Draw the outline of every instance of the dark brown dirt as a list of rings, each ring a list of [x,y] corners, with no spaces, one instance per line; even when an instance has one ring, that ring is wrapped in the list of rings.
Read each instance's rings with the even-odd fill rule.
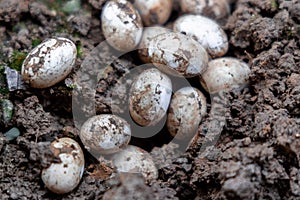
[[[0,66],[10,66],[15,51],[27,53],[33,48],[35,41],[41,41],[53,36],[62,36],[70,38],[80,47],[75,69],[66,80],[50,88],[40,90],[28,89],[7,92],[4,73],[0,70],[0,99],[10,99],[14,105],[14,115],[8,123],[0,122],[0,199],[199,199],[300,199],[300,2],[296,0],[240,0],[232,4],[232,13],[223,26],[230,40],[230,48],[226,56],[233,56],[248,62],[251,69],[251,73],[249,86],[241,91],[233,91],[220,98],[209,101],[209,113],[199,127],[198,133],[185,153],[178,155],[178,148],[176,144],[164,145],[170,140],[161,141],[159,137],[144,141],[133,140],[133,143],[150,151],[159,169],[159,179],[146,186],[141,176],[134,174],[117,175],[108,161],[99,162],[85,151],[86,167],[82,181],[73,192],[63,195],[55,195],[45,188],[40,176],[42,168],[47,166],[52,162],[60,162],[52,154],[49,147],[50,141],[65,136],[73,138],[81,144],[72,117],[72,88],[67,84],[83,77],[75,77],[85,57],[104,39],[101,31],[99,17],[103,1],[82,1],[81,11],[68,13],[62,11],[56,1],[14,0],[0,0]],[[117,60],[106,68],[96,88],[96,113],[125,112],[122,106],[111,108],[110,97],[116,95],[116,105],[123,105],[127,92],[114,86],[123,75],[140,63],[134,51]],[[17,127],[22,134],[14,140],[9,140],[3,135],[13,127]],[[180,14],[175,10],[168,24]],[[215,145],[204,147],[209,142],[217,141]],[[106,54],[96,56],[106,57]],[[0,118],[3,112],[0,108]],[[222,131],[221,135],[214,134]]]

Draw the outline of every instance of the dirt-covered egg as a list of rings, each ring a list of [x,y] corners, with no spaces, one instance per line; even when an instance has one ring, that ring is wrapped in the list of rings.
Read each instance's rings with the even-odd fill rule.
[[[220,57],[224,55],[228,50],[228,39],[226,34],[222,28],[214,21],[206,17],[198,15],[185,15],[178,18],[175,22],[173,28],[175,32],[180,32],[187,35],[192,37],[200,43],[207,51],[211,57]]]
[[[180,6],[183,13],[195,14],[199,15],[203,15],[213,19],[222,19],[230,15],[230,8],[227,0],[180,0]]]
[[[152,61],[151,60],[148,54],[148,48],[152,39],[157,36],[161,34],[164,34],[169,32],[172,31],[172,30],[158,26],[154,26],[152,27],[146,27],[143,29],[143,33],[142,38],[139,44],[138,49],[138,54],[140,58],[144,63],[148,63]]]
[[[208,55],[206,51],[199,42],[198,42],[191,37],[180,33],[170,32],[171,33],[161,34],[153,38],[150,42],[148,50],[148,54],[151,59],[151,62],[162,71],[175,76],[183,76],[187,78],[197,76],[201,74],[206,70],[208,61]]]
[[[80,132],[80,138],[86,149],[90,151],[93,155],[98,156],[102,154],[109,154],[114,153],[121,150],[129,143],[131,136],[131,130],[130,126],[127,121],[120,117],[115,115],[109,114],[100,114],[102,115],[97,115],[90,118],[82,125]]]
[[[77,142],[70,138],[60,138],[51,143],[50,147],[55,157],[57,157],[62,161],[58,163],[53,163],[47,168],[43,168],[41,177],[44,183],[48,189],[55,193],[60,194],[68,193],[69,192],[76,188],[79,183],[81,179],[83,174],[85,161],[84,160],[84,155],[82,150],[80,146]]]
[[[205,114],[207,109],[205,96],[197,89],[193,87],[184,87],[175,92],[171,100],[167,118],[167,127],[171,135],[175,137],[180,140],[185,139],[189,139],[196,134],[197,130],[202,119]]]
[[[45,41],[40,44],[33,49],[29,53],[23,62],[21,72],[23,80],[27,83],[32,87],[37,88],[44,88],[52,86],[57,83],[64,79],[71,71],[75,63],[77,52],[75,44],[70,40],[66,38],[59,37],[55,38],[52,38]]]
[[[134,49],[138,44],[142,36],[142,29],[143,27],[141,18],[138,12],[130,2],[125,0],[111,0],[107,1],[102,10],[101,17],[101,24],[103,33],[108,43],[114,48],[120,51],[130,51]]]
[[[223,91],[229,91],[233,89],[238,89],[242,88],[246,86],[248,82],[250,71],[249,66],[244,62],[234,58],[226,57],[228,58],[220,58],[212,60],[208,63],[208,68],[204,74],[200,78],[201,85],[210,93],[217,93]]]
[[[134,6],[136,7],[140,14],[143,21],[144,25],[149,26],[159,24],[164,24],[168,19],[171,13],[172,9],[172,0],[135,0],[134,2]]]
[[[146,182],[150,182],[153,180],[157,179],[158,175],[158,171],[152,158],[150,154],[144,150],[138,147],[130,145],[128,145],[125,149],[117,153],[111,158],[113,163],[116,168],[117,172],[122,173],[122,172],[131,173],[141,173],[144,177],[146,181]]]
[[[157,124],[166,114],[170,102],[172,91],[172,84],[170,78],[166,75],[155,68],[151,68],[144,71],[136,77],[131,86],[130,92],[129,103],[129,108],[130,114],[133,120],[138,124],[142,126],[149,126]]]

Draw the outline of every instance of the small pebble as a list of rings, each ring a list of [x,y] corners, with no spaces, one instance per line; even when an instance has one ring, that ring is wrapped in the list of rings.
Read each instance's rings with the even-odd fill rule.
[[[6,99],[2,99],[1,101],[2,111],[2,120],[4,124],[7,124],[11,119],[13,114],[14,106],[12,102],[10,100]]]
[[[20,72],[14,69],[12,69],[9,67],[5,67],[5,72],[4,72],[6,75],[6,80],[9,92],[10,91],[20,90],[24,90],[26,89],[26,85],[25,85],[21,75]]]
[[[17,138],[20,134],[20,132],[18,128],[13,127],[13,128],[8,131],[5,133],[4,134],[5,138],[9,141],[11,141]]]
[[[66,2],[62,8],[64,12],[69,13],[74,13],[78,12],[81,8],[81,0],[70,0]]]

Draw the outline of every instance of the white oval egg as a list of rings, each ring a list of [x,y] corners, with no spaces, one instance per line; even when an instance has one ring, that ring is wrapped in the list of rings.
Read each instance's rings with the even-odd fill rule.
[[[138,147],[130,145],[128,145],[125,149],[115,154],[111,159],[113,163],[116,168],[117,172],[122,173],[122,172],[131,173],[141,173],[144,177],[146,181],[146,182],[150,182],[153,180],[157,179],[158,175],[158,171],[152,158],[150,154],[144,150]]]
[[[101,21],[102,31],[108,43],[114,48],[120,51],[130,51],[134,49],[138,44],[142,36],[142,29],[143,27],[141,18],[138,12],[129,1],[123,0],[111,0],[107,1],[102,10],[101,17]]]
[[[250,68],[246,63],[235,58],[226,57],[228,58],[220,58],[209,61],[208,68],[204,74],[200,78],[201,85],[210,93],[217,93],[223,91],[229,91],[233,89],[237,89],[242,88],[246,86],[248,82],[250,72]]]
[[[121,150],[129,143],[131,136],[131,132],[130,125],[122,118],[115,115],[109,114],[100,114],[102,115],[97,115],[90,118],[82,125],[80,132],[80,138],[86,149],[90,151],[94,155],[99,156],[102,154],[109,154],[114,153]]]
[[[180,140],[185,139],[189,139],[196,134],[197,130],[202,119],[205,114],[207,109],[206,100],[205,96],[197,89],[192,87],[184,87],[174,93],[172,97],[168,113],[167,122],[167,127],[171,135]]]
[[[139,44],[138,49],[138,53],[140,58],[144,63],[148,63],[151,62],[151,59],[148,54],[148,49],[150,45],[151,40],[155,37],[161,34],[164,34],[172,31],[172,30],[159,26],[155,26],[153,27],[146,27],[143,29],[143,33],[142,38]]]
[[[171,13],[172,9],[172,0],[135,0],[134,2],[134,6],[136,7],[140,14],[144,24],[148,26],[159,24],[161,25],[165,23],[168,19]]]
[[[178,18],[174,23],[173,28],[175,32],[180,32],[187,35],[192,37],[200,43],[204,47],[211,57],[220,57],[224,55],[228,50],[228,39],[226,34],[222,28],[214,21],[206,17],[198,15],[185,15]]]
[[[230,13],[230,8],[228,3],[227,0],[180,0],[180,6],[183,13],[195,14],[199,15],[203,15],[213,19],[222,19],[228,17]]]
[[[75,63],[77,52],[75,44],[70,40],[66,38],[59,37],[49,39],[43,42],[37,46],[31,51],[29,53],[23,62],[21,72],[23,80],[27,83],[32,87],[37,88],[44,88],[52,86],[57,83],[64,79],[71,71]]]
[[[170,78],[155,68],[151,68],[144,71],[138,75],[132,84],[130,92],[129,103],[129,108],[130,114],[133,120],[138,124],[142,126],[147,126],[154,125],[160,121],[165,115],[167,111],[171,97],[172,91],[172,84]]]
[[[51,143],[51,149],[55,157],[59,157],[61,161],[60,163],[52,163],[49,167],[42,170],[42,174],[41,176],[44,183],[48,189],[55,193],[60,194],[68,193],[69,192],[76,188],[80,181],[82,177],[85,163],[84,159],[84,155],[82,150],[80,146],[77,142],[70,138],[61,138]]]
[[[148,54],[151,59],[151,62],[162,71],[175,76],[183,76],[187,78],[197,76],[201,74],[206,70],[208,61],[208,55],[207,53],[200,43],[188,36],[180,33],[170,32],[171,33],[161,34],[153,38],[150,43],[148,50]]]

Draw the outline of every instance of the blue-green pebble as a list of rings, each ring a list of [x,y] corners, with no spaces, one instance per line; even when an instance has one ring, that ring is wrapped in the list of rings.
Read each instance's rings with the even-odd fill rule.
[[[20,134],[20,132],[18,128],[14,127],[12,128],[8,131],[5,133],[4,132],[4,136],[6,137],[6,139],[10,141],[16,139]]]

